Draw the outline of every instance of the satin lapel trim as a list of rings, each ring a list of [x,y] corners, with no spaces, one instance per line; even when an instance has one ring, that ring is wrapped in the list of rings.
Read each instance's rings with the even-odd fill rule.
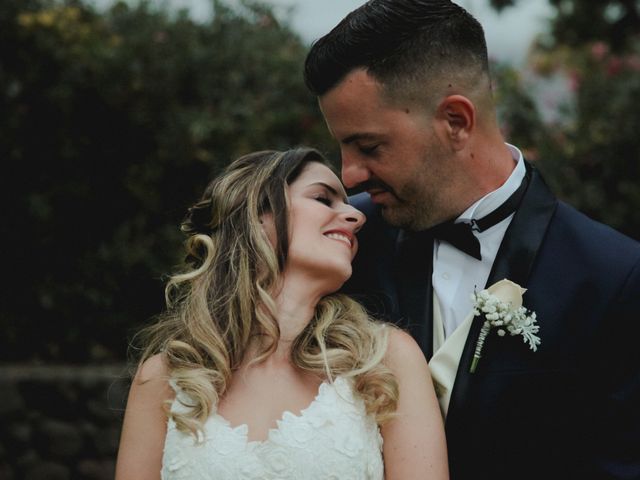
[[[506,278],[520,284],[525,288],[536,257],[543,241],[550,222],[556,210],[558,203],[557,199],[551,192],[537,170],[527,164],[528,172],[531,176],[530,185],[521,205],[517,211],[507,231],[499,249],[486,285],[489,286],[502,279]]]
[[[398,259],[396,263],[397,268],[395,273],[397,281],[400,310],[403,319],[402,324],[406,326],[422,350],[427,359],[431,358],[433,352],[432,285],[433,240],[430,236],[423,234],[413,234],[409,236],[402,231],[398,237],[397,251]]]
[[[487,282],[487,286],[491,285],[497,281],[506,278],[526,287],[535,259],[542,244],[548,227],[557,207],[558,202],[547,186],[537,170],[527,163],[527,174],[531,176],[530,183],[521,204],[518,208],[506,232],[500,247]],[[469,369],[477,340],[482,324],[481,317],[476,317],[473,322],[460,361],[453,390],[451,396],[446,424],[447,429],[454,428],[456,421],[456,412],[467,402],[474,401],[468,396],[469,384],[473,376],[479,373],[470,374]]]

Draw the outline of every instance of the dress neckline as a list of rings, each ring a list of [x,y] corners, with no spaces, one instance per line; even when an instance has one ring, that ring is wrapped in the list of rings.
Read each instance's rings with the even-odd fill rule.
[[[299,414],[295,414],[288,410],[284,410],[276,421],[276,426],[269,429],[265,439],[249,440],[249,428],[247,424],[243,423],[233,426],[230,421],[218,413],[217,407],[213,412],[209,420],[214,422],[237,435],[239,437],[243,439],[247,446],[251,446],[258,447],[270,443],[275,435],[280,432],[282,426],[286,423],[302,421],[313,410],[319,405],[321,400],[331,389],[335,389],[337,383],[342,383],[345,379],[341,377],[337,377],[332,383],[326,380],[320,383],[317,394],[315,396],[307,406],[300,410]]]

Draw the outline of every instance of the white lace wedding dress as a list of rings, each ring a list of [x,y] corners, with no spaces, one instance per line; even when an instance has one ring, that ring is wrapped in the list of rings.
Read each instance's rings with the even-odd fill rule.
[[[273,479],[336,480],[340,479],[357,480],[384,479],[384,471],[381,451],[382,439],[374,419],[366,414],[363,401],[354,395],[350,381],[339,377],[331,384],[322,382],[317,395],[310,405],[298,415],[285,412],[264,441],[247,441],[248,425],[233,427],[222,417],[214,411],[205,424],[201,442],[196,442],[193,435],[177,430],[174,421],[169,419],[163,457],[162,480],[212,480]],[[175,400],[171,411],[181,411],[190,400],[177,388]]]

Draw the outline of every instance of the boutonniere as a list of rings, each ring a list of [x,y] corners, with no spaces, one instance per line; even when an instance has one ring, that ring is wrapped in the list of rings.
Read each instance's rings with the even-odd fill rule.
[[[492,328],[496,328],[498,336],[504,336],[508,333],[512,336],[518,335],[522,336],[524,343],[529,345],[530,349],[535,352],[541,341],[536,334],[539,330],[539,325],[537,325],[536,314],[522,306],[522,295],[526,290],[515,283],[505,279],[498,282],[487,289],[471,294],[474,304],[473,315],[478,316],[483,315],[485,320],[479,335],[470,369],[471,373],[475,372],[480,359],[484,342]]]

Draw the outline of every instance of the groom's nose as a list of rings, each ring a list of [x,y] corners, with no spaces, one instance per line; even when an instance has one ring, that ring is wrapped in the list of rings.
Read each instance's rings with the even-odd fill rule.
[[[356,156],[343,151],[342,154],[342,164],[341,175],[344,186],[348,189],[352,189],[363,183],[370,179],[371,174],[364,161],[360,159],[356,158]]]

